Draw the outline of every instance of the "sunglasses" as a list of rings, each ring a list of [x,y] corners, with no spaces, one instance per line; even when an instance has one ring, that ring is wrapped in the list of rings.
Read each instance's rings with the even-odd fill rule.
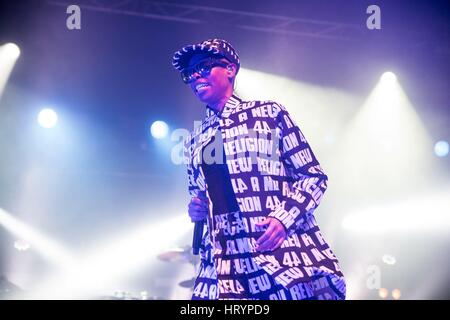
[[[229,63],[219,60],[210,58],[208,59],[200,62],[194,66],[190,68],[185,69],[181,71],[181,75],[182,81],[186,84],[190,83],[191,82],[197,78],[193,76],[196,72],[198,74],[202,77],[207,77],[211,72],[212,68],[219,66],[224,67],[228,66]]]

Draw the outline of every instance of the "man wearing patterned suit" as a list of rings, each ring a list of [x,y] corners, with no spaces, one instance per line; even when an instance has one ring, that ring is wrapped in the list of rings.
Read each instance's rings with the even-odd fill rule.
[[[196,97],[206,105],[206,117],[201,125],[195,129],[185,141],[184,153],[188,171],[189,191],[192,199],[189,205],[189,215],[194,222],[206,219],[207,229],[202,241],[200,270],[194,286],[192,299],[259,299],[264,300],[345,299],[346,288],[345,281],[336,257],[325,240],[315,220],[314,213],[327,187],[327,178],[303,134],[282,105],[273,101],[244,101],[234,93],[234,83],[240,67],[239,57],[229,42],[221,39],[210,39],[197,44],[186,46],[174,54],[172,65],[181,73],[182,81],[189,85]]]

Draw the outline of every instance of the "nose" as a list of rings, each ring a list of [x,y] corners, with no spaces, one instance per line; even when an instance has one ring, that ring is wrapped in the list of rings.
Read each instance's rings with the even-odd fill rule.
[[[198,72],[194,72],[192,75],[192,79],[196,79],[194,80],[201,78],[201,76]]]
[[[195,72],[191,74],[189,78],[189,83],[193,84],[192,83],[196,80],[202,77],[201,76],[198,72],[197,72]]]

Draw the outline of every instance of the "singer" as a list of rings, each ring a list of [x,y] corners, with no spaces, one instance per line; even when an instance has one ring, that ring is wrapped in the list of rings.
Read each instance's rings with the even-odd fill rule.
[[[193,131],[185,141],[184,155],[187,163],[189,191],[192,199],[188,206],[190,219],[196,223],[196,233],[200,249],[201,265],[194,287],[192,299],[258,299],[262,300],[345,299],[346,289],[345,281],[337,259],[324,238],[315,219],[314,212],[327,188],[327,178],[303,134],[283,105],[272,101],[243,101],[234,90],[235,80],[240,68],[240,61],[237,53],[230,43],[221,39],[209,39],[197,44],[185,46],[174,54],[172,64],[181,74],[182,81],[189,86],[193,93],[206,107],[206,116],[202,124]],[[207,227],[205,234],[201,237],[204,220]]]

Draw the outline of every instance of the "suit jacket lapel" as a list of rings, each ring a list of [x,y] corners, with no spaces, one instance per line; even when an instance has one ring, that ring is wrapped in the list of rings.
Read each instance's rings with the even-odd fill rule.
[[[197,160],[199,156],[199,154],[203,149],[211,140],[215,136],[216,132],[219,127],[219,120],[227,118],[233,113],[235,109],[242,101],[240,98],[233,94],[227,101],[221,113],[217,113],[213,111],[210,107],[206,106],[206,117],[202,124],[201,123],[201,128],[194,129],[193,140],[194,146],[192,150],[192,158],[195,169],[199,164]]]

